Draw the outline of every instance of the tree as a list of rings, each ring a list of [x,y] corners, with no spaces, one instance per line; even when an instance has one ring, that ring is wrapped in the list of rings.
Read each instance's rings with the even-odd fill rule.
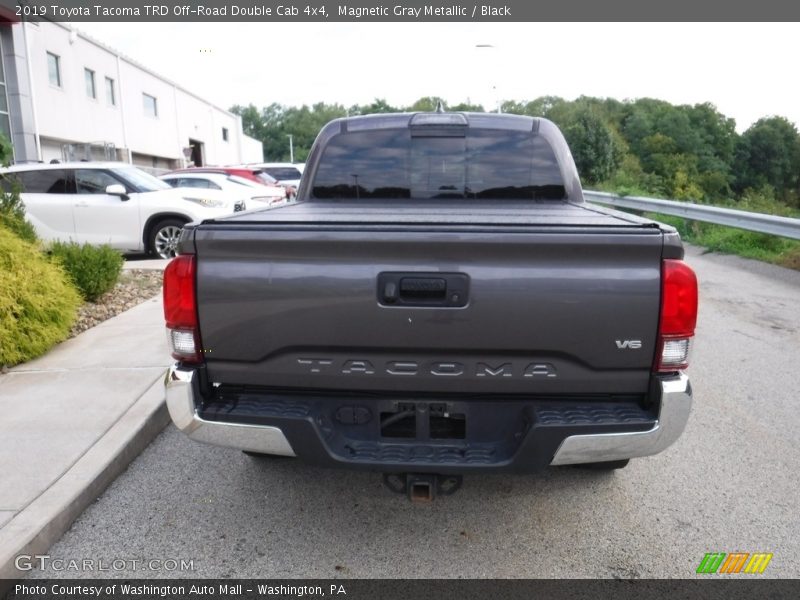
[[[11,162],[13,158],[13,148],[11,142],[0,132],[0,165],[4,166],[8,166]]]
[[[543,96],[530,101],[504,101],[502,112],[548,118],[560,126],[568,141],[583,181],[588,184],[608,189],[682,199],[720,200],[729,197],[734,189],[739,198],[749,189],[774,189],[777,197],[788,203],[800,204],[800,136],[794,124],[781,117],[763,118],[739,137],[735,130],[735,122],[718,111],[713,104],[677,105],[649,98],[627,101],[583,96],[569,101],[556,96]],[[292,136],[296,160],[304,161],[319,130],[330,120],[348,115],[396,112],[435,111],[441,98],[427,95],[404,107],[395,107],[382,98],[376,98],[370,104],[345,107],[341,105],[321,103],[292,107],[274,103],[260,109],[251,104],[231,108],[232,112],[241,115],[245,133],[262,141],[266,160],[289,160],[288,134]],[[444,107],[450,111],[480,112],[485,108],[468,101]]]
[[[269,140],[267,147],[267,156],[269,160],[289,160],[288,134],[293,135],[295,161],[304,162],[317,135],[320,131],[329,121],[346,116],[349,112],[345,107],[339,104],[328,104],[319,102],[310,106],[304,105],[298,108],[282,108],[280,119],[276,119],[275,126],[268,130]]]
[[[729,177],[733,166],[735,148],[738,137],[735,130],[735,121],[719,112],[711,103],[696,104],[688,109],[688,115],[691,126],[699,136],[700,145],[697,149],[699,160],[698,166],[701,172],[719,172]]]
[[[761,119],[743,133],[736,148],[736,189],[741,192],[748,188],[758,188],[767,185],[772,186],[783,201],[796,202],[800,193],[800,137],[794,124],[782,117],[775,116]]]
[[[608,180],[621,164],[622,154],[615,141],[613,134],[602,118],[593,109],[581,107],[569,114],[563,114],[561,126],[565,137],[570,147],[579,173],[584,183],[594,184]]]
[[[502,102],[501,111],[505,113],[517,114],[538,117],[543,117],[550,118],[549,113],[554,107],[562,105],[566,103],[565,99],[555,96],[544,96],[528,102],[508,101]]]
[[[316,136],[324,125],[331,120],[345,116],[349,111],[339,104],[328,105],[324,103],[318,103],[311,106],[289,107],[274,102],[258,111],[252,104],[246,107],[234,106],[230,111],[241,116],[245,133],[261,141],[263,145],[265,159],[271,161],[286,161],[290,159],[289,141],[288,136],[292,135],[295,161],[305,161]]]
[[[456,112],[485,112],[483,105],[470,103],[468,100],[468,102],[464,102],[447,107],[448,110]]]
[[[442,98],[434,96],[430,96],[426,97],[422,97],[405,109],[410,112],[430,112],[435,111],[440,103],[447,109],[447,104]]]
[[[21,188],[19,181],[10,174],[0,174],[0,228],[6,228],[22,239],[31,242],[35,242],[37,238],[33,225],[25,219],[25,206],[20,196]],[[13,158],[13,148],[11,142],[0,132],[0,165],[7,166]]]
[[[372,103],[361,108],[360,114],[390,113],[400,112],[399,109],[393,106],[389,105],[385,99],[376,99]]]
[[[715,107],[708,103],[691,106],[686,105],[676,106],[660,100],[640,99],[628,105],[621,115],[620,129],[630,147],[631,152],[636,156],[645,172],[658,178],[664,185],[664,193],[674,198],[699,199],[718,199],[729,195],[732,178],[733,149],[736,143],[735,122],[717,111]]]

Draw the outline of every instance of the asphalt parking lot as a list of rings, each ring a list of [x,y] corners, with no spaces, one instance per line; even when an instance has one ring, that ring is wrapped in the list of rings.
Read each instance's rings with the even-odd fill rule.
[[[692,248],[688,259],[701,279],[701,309],[691,371],[695,400],[692,417],[683,437],[662,455],[633,461],[625,470],[609,474],[562,467],[534,476],[469,476],[460,492],[427,505],[416,505],[384,488],[379,475],[313,468],[293,459],[254,459],[238,452],[189,442],[170,425],[49,551],[51,558],[126,562],[126,568],[106,571],[38,570],[31,577],[459,577],[691,577],[706,552],[770,552],[775,555],[763,576],[800,578],[800,526],[798,416],[800,337],[800,274],[731,257],[704,255]],[[133,570],[132,560],[190,560],[193,570]]]

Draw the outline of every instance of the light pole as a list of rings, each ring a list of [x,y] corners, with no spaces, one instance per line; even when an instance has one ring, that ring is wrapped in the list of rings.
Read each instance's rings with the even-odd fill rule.
[[[491,86],[496,104],[496,112],[501,114],[501,105],[499,97],[497,94],[497,87],[494,83]],[[476,44],[475,47],[477,49],[496,49],[495,45],[489,44]],[[488,72],[489,70],[487,67],[484,72]]]
[[[291,163],[294,163],[293,150],[293,135],[291,134],[286,134],[289,139],[290,160]]]

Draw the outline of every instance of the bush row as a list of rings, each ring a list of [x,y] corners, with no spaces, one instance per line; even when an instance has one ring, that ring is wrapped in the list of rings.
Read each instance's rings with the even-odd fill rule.
[[[114,286],[119,277],[123,262],[121,254],[108,246],[97,246],[58,242],[44,249],[37,239],[32,225],[25,220],[24,206],[16,189],[0,192],[0,366],[18,364],[39,356],[67,337],[82,300],[95,301]]]
[[[0,226],[0,365],[12,365],[29,360],[44,353],[54,345],[67,337],[81,300],[78,292],[70,282],[62,267],[48,259],[35,244],[22,239],[7,229]]]
[[[49,248],[50,255],[54,261],[62,266],[85,300],[93,302],[113,288],[119,277],[124,260],[121,254],[108,246],[79,245],[75,243],[55,242]]]

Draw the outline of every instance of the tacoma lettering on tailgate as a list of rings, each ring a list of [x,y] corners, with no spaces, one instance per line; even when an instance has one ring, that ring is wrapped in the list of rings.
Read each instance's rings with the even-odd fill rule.
[[[465,363],[453,361],[433,361],[424,363],[412,361],[386,361],[381,368],[376,368],[372,361],[363,359],[350,359],[342,361],[319,358],[298,358],[297,363],[308,368],[308,373],[339,373],[347,375],[372,375],[379,371],[392,376],[409,376],[428,375],[454,377],[473,375],[479,377],[530,377],[553,378],[557,377],[557,369],[551,363],[527,363],[523,366],[510,363],[494,364],[485,362]]]

